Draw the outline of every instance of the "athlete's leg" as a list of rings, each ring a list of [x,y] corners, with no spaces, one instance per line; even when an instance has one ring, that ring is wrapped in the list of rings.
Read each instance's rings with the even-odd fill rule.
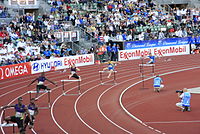
[[[182,111],[184,109],[183,104],[184,103],[179,102],[175,104],[177,105],[176,106],[180,108],[181,108]]]
[[[31,116],[32,120],[32,122],[29,118],[29,129],[32,129],[34,126],[35,117],[33,116]]]
[[[150,59],[149,63],[148,61],[147,64],[153,64],[153,59]]]
[[[74,75],[72,74],[70,74],[69,77],[69,79]]]
[[[109,69],[109,74],[107,78],[111,78],[110,77],[113,72],[112,68],[110,71]]]
[[[103,71],[105,71],[109,68],[105,67],[107,68],[103,68]]]
[[[160,87],[156,86],[154,88],[155,93],[156,92],[160,92]]]
[[[52,90],[50,88],[44,85],[43,84],[43,89],[45,90],[49,90],[47,91]]]
[[[20,132],[20,134],[25,134],[24,124],[24,120],[19,118],[15,119],[18,121],[16,122],[18,126],[18,128]]]
[[[9,116],[5,118],[6,123],[7,123],[8,125],[9,121],[13,121],[11,120],[12,116]]]
[[[37,85],[36,87],[36,91],[35,98],[37,101],[39,93],[40,89],[40,86],[42,85]]]

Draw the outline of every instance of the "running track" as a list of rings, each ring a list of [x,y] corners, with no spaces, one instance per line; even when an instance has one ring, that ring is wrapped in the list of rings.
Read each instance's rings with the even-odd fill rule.
[[[181,112],[176,110],[175,103],[179,101],[175,92],[175,91],[185,87],[190,88],[199,86],[198,74],[200,74],[200,64],[199,55],[171,56],[172,61],[165,62],[164,59],[157,59],[156,68],[156,74],[163,74],[163,76],[165,87],[162,92],[158,93],[153,92],[152,85],[152,79],[148,78],[145,82],[145,89],[141,89],[142,85],[138,65],[141,62],[138,60],[121,62],[117,67],[117,85],[111,85],[112,79],[108,80],[105,75],[104,81],[105,79],[109,85],[100,85],[99,75],[98,71],[105,67],[104,65],[95,65],[80,67],[81,71],[78,73],[82,77],[81,88],[82,95],[78,96],[62,96],[62,88],[60,80],[66,79],[69,72],[65,73],[55,72],[50,72],[46,74],[47,78],[56,82],[59,86],[55,87],[53,84],[46,83],[52,90],[51,97],[52,109],[41,109],[37,118],[34,130],[27,130],[27,133],[44,134],[62,134],[66,133],[79,134],[133,134],[157,134],[161,133],[174,134],[199,134],[200,132],[200,107],[198,103],[200,99],[198,94],[193,94],[191,102],[192,104],[192,112]],[[32,76],[26,76],[15,79],[4,80],[0,82],[0,106],[15,103],[18,96],[23,96],[25,104],[28,104],[29,94],[28,96],[27,91],[35,89],[35,84],[29,87],[26,86],[39,75],[34,75]],[[65,83],[66,93],[72,93],[77,90],[77,83],[73,82]],[[47,102],[47,94],[42,94],[37,104],[39,106],[45,106]],[[1,128],[1,134],[12,134],[12,128]],[[13,114],[13,110],[6,110],[6,116]],[[146,73],[151,73],[151,69],[146,68]]]

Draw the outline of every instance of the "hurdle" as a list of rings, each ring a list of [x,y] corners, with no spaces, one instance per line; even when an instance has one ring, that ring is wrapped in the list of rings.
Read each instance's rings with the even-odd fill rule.
[[[48,107],[37,107],[40,109],[48,109],[52,106],[51,105],[50,101],[51,103],[50,98],[51,100],[50,96],[51,90],[45,90],[43,91],[39,91],[39,93],[48,93]],[[33,92],[34,93],[37,93],[37,91],[30,91],[26,92],[29,94],[30,101],[32,97]]]
[[[140,70],[140,74],[144,74],[144,67],[151,67],[152,69],[151,75],[152,74],[154,77],[155,69],[155,64],[139,64]]]
[[[75,80],[61,80],[62,84],[62,91],[64,96],[71,96],[80,95],[81,93],[80,89],[81,91],[80,84],[81,80],[79,79]],[[66,94],[64,90],[65,90],[65,82],[77,82],[78,89],[78,93],[76,94],[77,93],[73,94]]]
[[[12,127],[12,130],[13,134],[15,134],[15,127],[19,126],[16,124],[18,123],[11,123],[7,124],[5,121],[3,124],[0,124],[0,127]]]
[[[19,126],[16,124],[18,123],[10,123],[2,122],[4,123],[0,123],[0,127],[12,127],[12,130],[13,134],[15,134],[15,127]],[[4,121],[5,119],[5,109],[2,111],[3,113],[2,117]]]
[[[99,84],[103,85],[107,85],[109,83],[105,84],[103,81],[103,75],[102,77],[103,73],[110,73],[110,71],[99,71],[100,79],[101,83]],[[113,71],[114,76],[113,79],[113,83],[111,84],[117,84],[116,81],[116,75],[117,71]]]
[[[140,74],[140,75],[142,79],[142,87],[144,90],[144,77],[150,77],[152,76],[145,75],[144,68],[145,67],[151,67],[151,75],[154,76],[155,70],[155,64],[143,64],[143,60],[141,65],[140,63],[139,66],[140,72],[139,70]]]

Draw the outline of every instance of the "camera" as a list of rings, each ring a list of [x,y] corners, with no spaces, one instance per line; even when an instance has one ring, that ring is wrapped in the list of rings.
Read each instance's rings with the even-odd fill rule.
[[[183,93],[183,90],[176,90],[176,93]]]

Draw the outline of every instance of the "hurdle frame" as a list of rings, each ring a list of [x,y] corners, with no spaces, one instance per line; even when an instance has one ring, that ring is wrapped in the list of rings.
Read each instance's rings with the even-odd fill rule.
[[[151,73],[153,77],[154,76],[155,70],[155,64],[144,64],[143,59],[142,60],[142,64],[139,64],[139,69],[140,69],[139,73],[140,71],[140,75],[142,79],[142,87],[144,90],[144,77],[149,77],[145,75],[144,74],[144,67],[151,67],[152,69]]]
[[[48,93],[48,107],[37,107],[40,109],[49,109],[51,106],[51,100],[50,102],[51,98],[50,96],[51,90],[45,90],[43,91],[39,91],[39,93]],[[30,101],[32,97],[33,92],[34,93],[37,93],[37,91],[30,91],[26,92],[29,94]]]
[[[4,123],[2,123],[1,122],[0,127],[12,127],[12,130],[13,134],[15,134],[15,127],[19,126],[16,124],[18,123],[8,123],[8,125],[5,121]],[[5,108],[2,112],[3,112],[2,116],[3,122],[5,119],[5,112],[6,114],[5,110],[6,112]]]
[[[109,84],[105,84],[103,81],[102,74],[105,73],[111,73],[108,71],[99,71],[100,81],[101,81],[100,85],[107,85]],[[116,81],[116,75],[117,71],[113,71],[114,76],[113,81],[112,85],[113,84],[117,84]]]
[[[62,88],[63,96],[74,96],[82,94],[81,93],[80,89],[81,91],[80,84],[81,80],[79,79],[75,80],[71,80],[65,79],[66,80],[61,80],[62,84]],[[77,82],[78,86],[77,84],[78,88],[78,93],[76,94],[66,94],[64,90],[65,88],[64,84],[65,86],[65,82]]]

